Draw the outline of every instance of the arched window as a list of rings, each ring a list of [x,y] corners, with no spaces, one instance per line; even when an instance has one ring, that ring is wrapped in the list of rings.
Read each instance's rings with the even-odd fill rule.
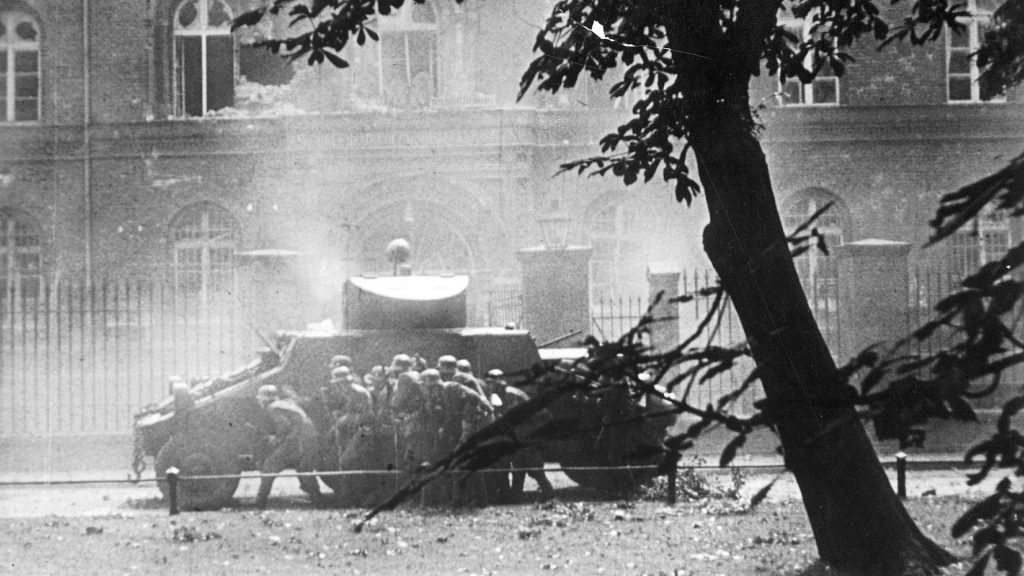
[[[813,214],[831,202],[833,206],[818,218],[812,226],[824,237],[826,248],[830,250],[829,254],[822,253],[815,245],[798,257],[795,263],[808,296],[812,298],[833,297],[837,295],[837,281],[838,271],[834,254],[831,250],[844,243],[849,232],[849,215],[844,203],[835,195],[821,189],[809,189],[793,194],[785,203],[783,209],[785,227],[788,233],[807,221]]]
[[[231,106],[234,102],[235,72],[235,45],[230,26],[233,15],[229,6],[224,0],[186,0],[178,6],[173,16],[174,39],[174,111],[176,116],[202,116],[208,112]]]
[[[387,16],[380,17],[377,22],[380,39],[374,65],[362,67],[358,89],[364,96],[379,97],[385,105],[397,108],[426,108],[438,94],[439,88],[438,55],[438,28],[436,15],[429,4],[408,3],[405,7]]]
[[[234,255],[237,245],[237,225],[230,213],[222,207],[205,201],[187,206],[174,217],[171,224],[171,238],[173,245],[172,261],[176,288],[180,293],[200,296],[204,302],[217,293],[233,290],[235,281]]]
[[[3,291],[2,297],[11,297],[17,299],[21,297],[36,297],[39,293],[42,270],[41,237],[39,228],[35,221],[27,215],[13,210],[0,210],[0,285]]]
[[[592,249],[591,262],[591,292],[595,299],[614,296],[646,295],[647,290],[646,275],[646,260],[644,250],[643,232],[654,226],[650,216],[645,214],[633,203],[621,202],[604,206],[592,213],[587,222]]]
[[[25,122],[38,121],[40,117],[40,76],[39,53],[39,29],[37,23],[28,15],[16,12],[0,12],[0,94],[0,122]]]

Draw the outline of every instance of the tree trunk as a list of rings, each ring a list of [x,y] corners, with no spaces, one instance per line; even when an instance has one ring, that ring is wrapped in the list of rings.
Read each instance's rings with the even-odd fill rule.
[[[787,466],[794,474],[800,488],[821,559],[832,566],[874,575],[932,574],[955,558],[921,533],[894,492],[851,402],[856,391],[839,381],[838,371],[810,310],[789,251],[773,193],[764,154],[754,134],[727,122],[708,121],[690,135],[711,216],[703,238],[706,250],[736,310],[749,341],[766,395],[765,410],[781,439]]]

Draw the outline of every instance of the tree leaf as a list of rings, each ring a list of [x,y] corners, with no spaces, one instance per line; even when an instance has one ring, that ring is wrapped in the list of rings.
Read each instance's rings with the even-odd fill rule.
[[[724,467],[728,466],[735,457],[737,452],[746,442],[746,434],[740,434],[731,440],[725,447],[722,452],[720,459],[719,466]]]
[[[774,485],[778,478],[778,477],[772,479],[769,483],[757,491],[751,498],[749,504],[749,508],[752,510],[758,506],[767,496],[769,492]]]

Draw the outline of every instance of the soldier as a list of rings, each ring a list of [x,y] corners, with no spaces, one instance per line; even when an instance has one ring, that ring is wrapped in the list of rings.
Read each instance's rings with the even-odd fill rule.
[[[452,378],[452,382],[459,384],[478,395],[486,403],[490,405],[487,395],[479,381],[470,374],[463,372],[456,372]]]
[[[349,368],[350,370],[354,370],[354,366],[351,357],[344,355],[336,355],[331,358],[329,365],[329,367],[332,371],[335,368],[344,366]]]
[[[331,375],[331,383],[338,396],[339,403],[331,407],[334,424],[332,428],[332,432],[339,454],[339,461],[344,461],[344,452],[354,434],[358,432],[360,427],[372,425],[373,419],[373,400],[370,392],[356,382],[347,366],[340,366],[333,369]]]
[[[439,372],[443,382],[450,382],[455,374],[457,362],[455,357],[451,355],[443,355],[438,358],[436,367]]]
[[[258,389],[256,398],[262,408],[268,412],[275,424],[275,433],[270,439],[272,450],[261,466],[261,473],[266,474],[276,474],[287,469],[294,469],[298,472],[310,472],[314,470],[319,459],[319,438],[314,424],[294,400],[283,398],[275,385],[264,385]],[[299,481],[301,489],[308,494],[313,502],[319,504],[323,499],[317,478],[310,476],[300,476]],[[269,496],[275,476],[263,476],[259,488],[256,503],[259,508],[266,508]]]
[[[409,430],[408,450],[411,460],[421,463],[431,461],[443,455],[438,449],[438,434],[444,419],[444,386],[436,369],[427,369],[420,374],[420,390],[422,394],[418,408],[412,416],[412,423]]]
[[[414,468],[422,463],[422,455],[409,452],[415,445],[414,435],[417,434],[417,416],[424,404],[425,396],[420,383],[420,374],[413,371],[407,371],[400,374],[397,379],[390,409],[391,415],[395,429],[396,451],[401,466]]]
[[[544,463],[543,455],[539,447],[527,446],[518,451],[510,457],[509,466],[512,470],[511,477],[511,491],[514,496],[522,495],[525,481],[527,475],[537,483],[539,489],[544,496],[550,496],[553,492],[553,488],[543,469]],[[496,397],[495,408],[496,414],[499,418],[514,407],[529,400],[529,396],[521,390],[508,384],[504,377],[504,373],[499,369],[494,369],[487,372],[486,381]],[[535,422],[539,425],[551,417],[550,413],[544,410],[531,419],[531,424]],[[530,427],[525,430],[511,430],[510,434],[514,436],[529,433],[529,429],[537,427],[529,424],[520,428]],[[516,469],[527,469],[522,471]]]
[[[493,409],[484,397],[467,385],[457,382],[465,379],[466,374],[456,374],[454,382],[445,384],[444,393],[445,405],[443,423],[438,435],[439,443],[438,450],[447,454],[468,440],[470,436],[494,421]],[[487,502],[503,492],[500,480],[496,475],[485,478],[483,475],[475,475],[469,478],[466,496],[470,501],[481,504]]]

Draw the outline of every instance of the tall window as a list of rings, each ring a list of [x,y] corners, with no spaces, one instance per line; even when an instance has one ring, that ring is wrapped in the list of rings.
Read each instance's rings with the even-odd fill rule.
[[[428,106],[438,94],[439,88],[438,57],[438,28],[435,14],[429,4],[412,3],[388,16],[380,17],[377,24],[380,36],[374,65],[363,65],[357,81],[361,95],[380,98],[385,105],[397,108],[420,108]]]
[[[993,101],[1001,101],[1005,98],[985,83],[980,82],[980,72],[972,55],[978,50],[986,30],[992,25],[990,15],[975,12],[975,3],[971,1],[968,7],[973,15],[971,19],[962,21],[966,28],[958,33],[947,28],[946,35],[947,71],[947,81],[948,101],[952,103],[963,103]]]
[[[646,275],[646,262],[642,233],[654,224],[631,203],[617,203],[602,208],[591,217],[588,224],[592,248],[591,265],[591,284],[593,296],[598,299],[604,296],[643,295],[647,292]]]
[[[839,78],[827,60],[816,59],[812,51],[807,56],[803,64],[806,69],[813,71],[819,66],[816,77],[809,83],[802,83],[798,78],[790,78],[780,84],[779,88],[783,105],[837,105],[839,101]],[[791,21],[783,24],[783,28],[797,40],[790,45],[795,51],[802,42],[810,37],[810,22]]]
[[[204,302],[219,292],[225,292],[234,288],[234,255],[237,244],[237,227],[233,218],[227,210],[212,203],[202,202],[185,207],[172,221],[171,228],[173,247],[173,268],[176,288],[181,293],[200,296]]]
[[[811,216],[831,201],[833,206],[818,218],[813,225],[824,238],[826,248],[831,251],[827,255],[814,246],[796,258],[795,264],[808,296],[814,298],[833,297],[837,295],[838,269],[833,249],[844,243],[844,230],[847,226],[848,214],[844,204],[834,195],[823,190],[811,189],[794,194],[784,205],[784,224],[787,231],[792,231],[808,220]]]
[[[175,116],[199,116],[234,104],[235,68],[235,44],[230,28],[232,13],[225,0],[185,0],[178,7],[174,15],[174,74]]]
[[[33,220],[24,214],[9,210],[2,210],[0,214],[0,289],[4,290],[0,297],[35,297],[39,293],[41,277],[41,241],[39,228]]]
[[[0,12],[0,94],[0,122],[26,122],[39,120],[40,111],[39,30],[37,24],[30,16],[15,12]]]

